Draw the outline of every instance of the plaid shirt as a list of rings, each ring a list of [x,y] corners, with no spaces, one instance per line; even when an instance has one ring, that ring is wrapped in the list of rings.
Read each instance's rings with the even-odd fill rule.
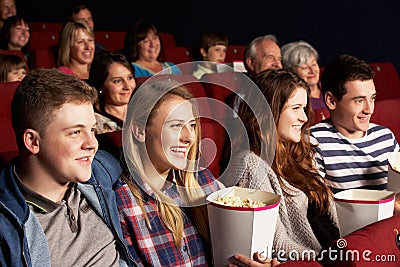
[[[185,209],[182,208],[184,216],[184,230],[182,236],[181,246],[177,247],[174,242],[173,236],[171,232],[165,225],[159,216],[157,202],[148,185],[142,184],[138,188],[142,195],[145,210],[151,225],[151,230],[147,227],[142,210],[138,204],[127,184],[121,178],[117,183],[115,189],[119,214],[124,238],[127,242],[131,254],[139,266],[208,266],[205,245],[195,226],[185,214]],[[200,170],[197,176],[198,181],[207,196],[211,193],[220,189],[215,179],[209,170]],[[167,179],[166,186],[161,190],[179,204],[182,202],[177,192],[172,170]]]

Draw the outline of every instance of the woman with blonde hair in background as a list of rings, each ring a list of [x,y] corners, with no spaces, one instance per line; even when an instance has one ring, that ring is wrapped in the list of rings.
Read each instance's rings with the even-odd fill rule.
[[[58,59],[58,70],[62,71],[63,73],[76,76],[83,80],[87,80],[89,76],[90,67],[94,57],[95,41],[94,33],[91,30],[86,24],[78,22],[67,22],[64,26],[60,36]]]

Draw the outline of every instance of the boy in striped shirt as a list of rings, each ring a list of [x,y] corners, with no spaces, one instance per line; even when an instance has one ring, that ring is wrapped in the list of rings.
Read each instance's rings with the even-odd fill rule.
[[[365,62],[355,57],[348,55],[341,55],[329,63],[325,68],[322,75],[322,92],[324,96],[324,100],[330,112],[330,119],[318,123],[310,128],[311,142],[317,146],[316,162],[322,175],[333,193],[352,188],[361,188],[383,190],[387,188],[388,157],[391,152],[399,150],[399,146],[392,131],[386,127],[369,122],[374,109],[374,104],[376,96],[376,92],[373,79],[375,74],[370,66]]]

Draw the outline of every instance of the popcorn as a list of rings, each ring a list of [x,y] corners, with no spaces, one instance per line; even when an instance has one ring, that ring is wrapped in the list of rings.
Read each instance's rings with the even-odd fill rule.
[[[392,165],[391,166],[395,171],[400,172],[400,163],[396,163],[398,164]]]
[[[239,207],[254,208],[262,207],[266,206],[266,204],[259,201],[255,201],[248,198],[242,200],[239,196],[226,196],[224,197],[219,197],[214,200],[216,204],[217,203],[223,205],[235,207]]]

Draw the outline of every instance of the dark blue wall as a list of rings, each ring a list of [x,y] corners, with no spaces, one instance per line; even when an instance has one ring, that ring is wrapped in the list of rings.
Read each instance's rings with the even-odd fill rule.
[[[178,45],[196,47],[200,33],[205,30],[223,31],[228,35],[231,44],[245,44],[258,35],[273,33],[278,37],[280,44],[295,40],[302,39],[311,43],[320,52],[320,63],[323,67],[331,58],[343,53],[349,53],[369,62],[390,61],[394,63],[399,73],[400,70],[400,1],[396,0],[361,1],[343,0],[326,1],[322,0],[275,1],[261,0],[246,1],[220,0],[186,1],[186,3],[169,0],[161,2],[128,0],[122,1],[86,1],[81,1],[91,7],[95,21],[96,30],[125,30],[131,24],[140,18],[144,18],[152,21],[160,31],[167,31],[173,33],[177,39]],[[75,1],[45,0],[46,1],[17,0],[18,7],[22,14],[30,20],[55,21],[63,21],[65,9]]]

